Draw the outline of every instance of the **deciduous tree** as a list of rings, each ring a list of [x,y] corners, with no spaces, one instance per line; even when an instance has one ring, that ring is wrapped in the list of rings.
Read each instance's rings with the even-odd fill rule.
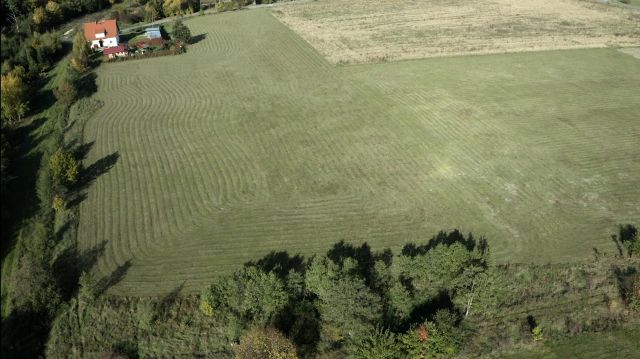
[[[88,43],[85,38],[82,29],[77,29],[74,36],[73,41],[73,47],[71,59],[71,64],[75,69],[81,73],[86,72],[89,68],[90,60],[90,56],[91,50]]]
[[[79,169],[79,165],[77,161],[71,153],[67,152],[61,148],[59,148],[50,156],[49,162],[53,179],[56,184],[65,185],[67,186],[75,184],[77,180]]]
[[[28,88],[25,79],[25,72],[23,67],[19,66],[7,74],[2,76],[0,85],[1,103],[1,111],[2,125],[19,121],[25,115],[28,110],[28,103],[27,98]]]
[[[32,20],[34,24],[40,28],[43,28],[48,21],[48,18],[46,10],[42,7],[37,7],[34,11],[32,16]]]
[[[342,342],[352,340],[358,340],[359,337],[379,324],[382,318],[382,302],[380,296],[372,291],[366,286],[363,278],[356,274],[357,261],[348,257],[341,265],[336,263],[327,257],[314,257],[306,276],[306,288],[318,297],[316,304],[323,323],[323,335],[329,342]]]
[[[181,15],[189,13],[192,13],[197,10],[198,3],[193,0],[164,0],[162,4],[163,11],[166,16],[172,16]]]
[[[286,305],[288,298],[283,282],[273,273],[266,273],[254,267],[246,267],[236,272],[231,276],[222,277],[210,286],[209,293],[204,293],[201,298],[201,308],[212,308],[211,313],[226,317],[232,316],[244,324],[264,325],[272,320],[282,309]]]
[[[63,19],[62,18],[62,11],[61,7],[57,2],[53,1],[48,1],[45,7],[47,13],[48,13],[50,20],[57,23],[58,22]]]
[[[147,2],[144,8],[145,10],[145,20],[149,22],[153,22],[158,19],[162,17],[162,7],[159,1],[157,0],[149,0],[151,1]]]
[[[74,82],[67,78],[60,80],[58,86],[54,90],[54,94],[58,100],[67,105],[71,104],[76,100],[78,93]]]

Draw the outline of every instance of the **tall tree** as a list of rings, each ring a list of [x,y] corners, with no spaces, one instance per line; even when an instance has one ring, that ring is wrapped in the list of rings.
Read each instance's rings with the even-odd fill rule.
[[[149,22],[153,22],[157,19],[162,17],[162,7],[159,1],[160,0],[149,0],[151,1],[147,2],[144,8],[145,10],[145,20]]]
[[[88,43],[85,38],[82,29],[77,29],[74,36],[73,41],[73,47],[71,59],[71,64],[75,69],[81,73],[86,72],[89,68],[90,60],[90,56],[91,50]]]
[[[306,285],[308,290],[317,296],[316,306],[320,314],[323,324],[323,335],[326,341],[338,343],[349,341],[356,341],[381,322],[382,316],[381,297],[367,287],[363,278],[358,275],[356,269],[358,265],[357,261],[351,258],[347,258],[339,265],[327,257],[316,257],[312,262],[306,276]]]
[[[183,23],[180,19],[174,24],[174,28],[172,33],[172,37],[176,40],[183,44],[188,44],[191,39],[191,33],[189,28],[185,25]]]

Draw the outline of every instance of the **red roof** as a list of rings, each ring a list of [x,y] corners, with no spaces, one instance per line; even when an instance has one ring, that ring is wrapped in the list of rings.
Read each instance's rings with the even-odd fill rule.
[[[125,45],[121,45],[114,47],[106,48],[103,50],[103,54],[106,55],[118,53],[127,51],[127,46]]]
[[[118,33],[118,26],[116,20],[103,20],[99,22],[84,23],[84,34],[87,41],[97,40],[107,38],[115,37]],[[98,38],[95,34],[100,34],[105,33],[104,37]]]

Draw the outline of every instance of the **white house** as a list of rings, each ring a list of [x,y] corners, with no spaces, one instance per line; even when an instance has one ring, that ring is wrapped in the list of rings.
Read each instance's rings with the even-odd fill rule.
[[[115,47],[119,45],[119,29],[116,20],[103,20],[98,22],[84,23],[84,34],[87,41],[91,43],[91,48],[104,48]]]

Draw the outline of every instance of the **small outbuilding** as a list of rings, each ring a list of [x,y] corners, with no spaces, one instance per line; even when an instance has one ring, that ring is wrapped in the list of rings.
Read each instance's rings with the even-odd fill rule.
[[[154,27],[149,27],[145,29],[145,32],[148,39],[155,39],[162,38],[162,36],[161,31],[159,26],[152,26]]]
[[[122,44],[115,47],[105,48],[103,51],[103,55],[109,59],[112,59],[118,57],[126,57],[130,54],[129,53],[127,46],[123,44]]]

